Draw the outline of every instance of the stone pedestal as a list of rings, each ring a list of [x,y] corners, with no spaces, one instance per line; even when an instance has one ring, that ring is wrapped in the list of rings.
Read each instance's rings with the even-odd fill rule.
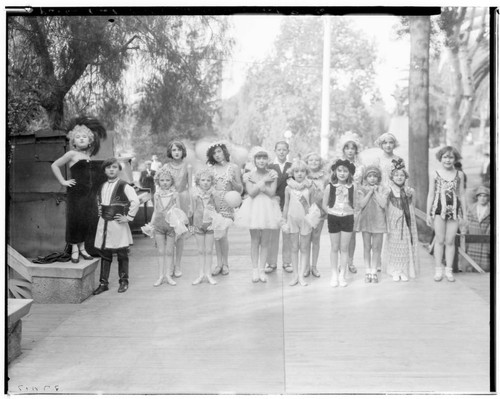
[[[100,257],[95,259],[86,261],[81,259],[79,263],[74,264],[70,262],[58,262],[50,264],[31,264],[27,266],[32,277],[32,294],[33,300],[37,303],[81,303],[91,295],[96,286],[96,272]]]
[[[28,314],[33,300],[29,299],[13,299],[9,298],[8,301],[8,362],[10,362],[21,354],[22,323],[22,317]]]

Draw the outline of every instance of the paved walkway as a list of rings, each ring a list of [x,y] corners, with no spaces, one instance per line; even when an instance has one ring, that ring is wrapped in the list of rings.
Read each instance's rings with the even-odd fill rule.
[[[432,258],[421,248],[422,272],[419,278],[408,283],[395,283],[385,274],[379,284],[364,284],[362,272],[350,276],[348,288],[330,288],[329,283],[329,238],[325,228],[320,256],[321,279],[310,278],[308,287],[288,287],[290,275],[279,270],[271,275],[267,284],[251,282],[248,231],[231,228],[230,233],[230,275],[217,277],[219,285],[190,285],[198,273],[194,238],[187,241],[182,275],[176,287],[165,285],[155,288],[151,285],[156,279],[156,260],[152,241],[136,235],[131,261],[131,282],[129,292],[117,294],[116,260],[113,264],[111,290],[77,305],[34,305],[31,314],[24,319],[23,354],[9,365],[9,392],[14,393],[103,393],[110,394],[161,393],[166,394],[249,393],[262,394],[418,392],[490,392],[489,274],[459,273],[456,283],[432,281]],[[362,265],[362,244],[359,236],[355,264]]]

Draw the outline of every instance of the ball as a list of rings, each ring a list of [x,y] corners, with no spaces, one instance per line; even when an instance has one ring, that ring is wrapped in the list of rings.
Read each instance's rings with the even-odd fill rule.
[[[225,194],[224,199],[229,206],[233,208],[237,207],[241,204],[242,200],[241,195],[236,191],[230,191]]]

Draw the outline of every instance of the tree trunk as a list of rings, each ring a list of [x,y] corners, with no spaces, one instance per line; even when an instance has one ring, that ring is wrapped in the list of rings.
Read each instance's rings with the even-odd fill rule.
[[[410,35],[411,39],[410,62],[409,85],[409,142],[410,146],[409,157],[409,168],[411,176],[411,185],[416,189],[416,201],[415,206],[425,212],[429,177],[428,168],[429,162],[429,54],[430,32],[430,16],[415,16],[410,18]]]
[[[460,70],[460,65],[458,57],[458,49],[454,48],[447,48],[446,50],[450,66],[450,92],[448,95],[448,99],[446,107],[446,144],[455,146],[460,152],[462,141],[459,137],[459,121],[460,117],[459,112],[462,94],[463,94],[462,81],[462,76]]]

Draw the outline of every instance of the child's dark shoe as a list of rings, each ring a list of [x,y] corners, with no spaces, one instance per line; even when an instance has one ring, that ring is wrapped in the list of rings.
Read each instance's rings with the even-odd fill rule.
[[[85,250],[80,250],[80,253],[83,259],[86,260],[93,260],[94,258],[88,254]]]
[[[122,281],[119,286],[118,291],[118,293],[123,293],[127,291],[128,289],[128,282],[126,281]]]
[[[108,286],[103,284],[100,284],[98,288],[95,291],[94,289],[93,295],[98,295],[104,292],[109,290]]]
[[[367,273],[365,275],[365,283],[371,283],[372,281],[372,275]]]
[[[379,282],[378,277],[378,275],[376,274],[372,274],[371,277],[371,279],[373,283],[377,283]]]

